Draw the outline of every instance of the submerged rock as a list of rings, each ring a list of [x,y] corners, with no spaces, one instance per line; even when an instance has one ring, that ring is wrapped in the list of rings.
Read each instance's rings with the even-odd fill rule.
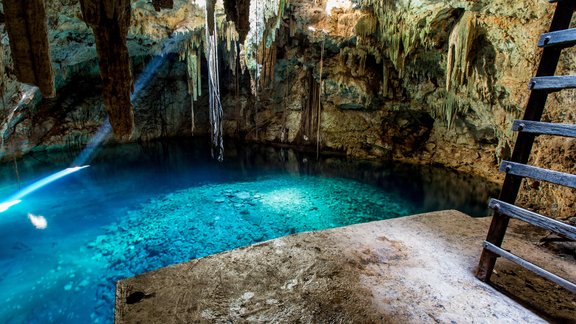
[[[246,192],[240,192],[236,194],[236,197],[243,200],[249,199],[251,197],[250,193]]]

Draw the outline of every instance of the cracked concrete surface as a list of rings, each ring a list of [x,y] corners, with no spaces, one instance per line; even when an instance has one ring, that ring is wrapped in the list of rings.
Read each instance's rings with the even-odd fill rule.
[[[456,211],[437,212],[322,231],[298,234],[191,261],[119,281],[117,285],[115,318],[117,323],[264,322],[280,322],[431,323],[436,322],[497,323],[541,323],[545,320],[473,276],[490,219],[475,219]],[[563,259],[520,239],[511,231],[505,247],[519,253],[528,252],[533,262],[546,265],[548,269],[574,281],[576,265],[570,260]],[[573,311],[569,304],[559,316],[569,319]],[[530,285],[547,285],[531,278]],[[553,293],[556,289],[552,286],[544,291]]]

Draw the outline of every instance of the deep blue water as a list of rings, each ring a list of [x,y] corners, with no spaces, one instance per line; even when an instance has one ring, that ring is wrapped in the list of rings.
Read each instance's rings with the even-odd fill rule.
[[[320,162],[311,155],[286,149],[247,145],[227,148],[224,164],[211,161],[207,146],[198,141],[177,141],[115,146],[100,149],[87,168],[61,179],[23,198],[22,202],[0,215],[0,323],[80,323],[113,321],[114,285],[117,280],[169,265],[297,232],[323,229],[444,209],[458,209],[474,216],[487,216],[486,201],[497,187],[480,179],[439,168],[347,160],[338,156],[322,157]],[[78,152],[33,154],[21,160],[0,165],[0,203],[26,185],[69,166]],[[29,213],[47,219],[46,229],[36,229],[27,217]]]

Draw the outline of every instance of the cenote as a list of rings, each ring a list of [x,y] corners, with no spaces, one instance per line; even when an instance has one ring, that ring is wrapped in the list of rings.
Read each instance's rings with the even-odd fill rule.
[[[439,168],[367,161],[353,161],[337,156],[321,156],[318,162],[314,155],[283,148],[249,145],[229,145],[223,164],[211,159],[205,141],[180,140],[104,147],[97,151],[89,167],[61,179],[23,198],[22,202],[0,215],[0,299],[4,306],[0,310],[0,320],[5,323],[57,322],[61,323],[112,322],[114,314],[114,288],[117,280],[170,265],[286,235],[397,217],[434,210],[457,209],[475,216],[486,216],[486,199],[494,192],[495,186],[480,179]],[[78,152],[64,153],[34,153],[17,162],[18,176],[13,162],[1,166],[0,196],[10,196],[22,186],[69,166]],[[28,214],[45,217],[47,224],[46,229],[38,229],[30,222]]]

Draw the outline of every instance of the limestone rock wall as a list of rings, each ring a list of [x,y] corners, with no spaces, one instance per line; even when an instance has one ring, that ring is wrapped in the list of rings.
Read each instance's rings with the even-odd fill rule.
[[[474,173],[499,181],[503,176],[497,173],[497,165],[511,154],[516,135],[511,131],[512,120],[521,118],[529,93],[527,83],[534,74],[541,52],[536,45],[539,35],[547,30],[555,6],[541,1],[406,1],[402,0],[360,1],[332,9],[328,14],[325,8],[334,1],[294,1],[290,3],[277,39],[278,52],[276,68],[276,81],[271,91],[264,91],[260,99],[268,109],[254,108],[253,130],[246,135],[252,140],[316,145],[317,126],[306,127],[307,118],[316,124],[317,118],[312,112],[318,103],[311,98],[319,95],[321,103],[320,142],[321,148],[343,151],[350,155],[362,157],[383,157],[428,164],[439,164]],[[538,182],[527,181],[519,199],[522,204],[549,215],[569,218],[574,216],[574,191]],[[573,140],[542,137],[535,148],[531,164],[576,173],[576,152],[572,150]],[[573,93],[567,91],[555,94],[549,100],[543,120],[574,123]],[[558,74],[573,74],[575,55],[568,50],[563,54]]]
[[[355,8],[334,8],[330,15],[325,11],[326,1],[317,1],[315,6],[310,1],[291,1],[291,19],[297,27],[295,36],[286,42],[277,74],[293,78],[295,84],[307,86],[306,71],[312,70],[315,82],[319,82],[320,61],[323,60],[321,143],[324,148],[342,149],[353,155],[366,156],[382,155],[426,163],[439,163],[465,170],[492,176],[495,164],[508,155],[514,140],[510,127],[512,120],[521,116],[528,94],[527,82],[533,74],[539,53],[535,45],[538,35],[545,31],[550,20],[552,6],[536,1],[527,1],[521,6],[503,1],[398,1],[363,1]],[[433,125],[418,142],[417,147],[400,150],[390,136],[397,130],[390,130],[390,119],[398,121],[400,130],[420,119],[423,113],[434,120]],[[292,103],[289,111],[298,111],[304,108],[294,106],[302,94],[292,90],[287,100]],[[309,31],[309,25],[327,33]],[[325,47],[324,57],[320,55],[323,42]],[[421,133],[417,126],[412,132]],[[266,139],[273,139],[270,133]]]

